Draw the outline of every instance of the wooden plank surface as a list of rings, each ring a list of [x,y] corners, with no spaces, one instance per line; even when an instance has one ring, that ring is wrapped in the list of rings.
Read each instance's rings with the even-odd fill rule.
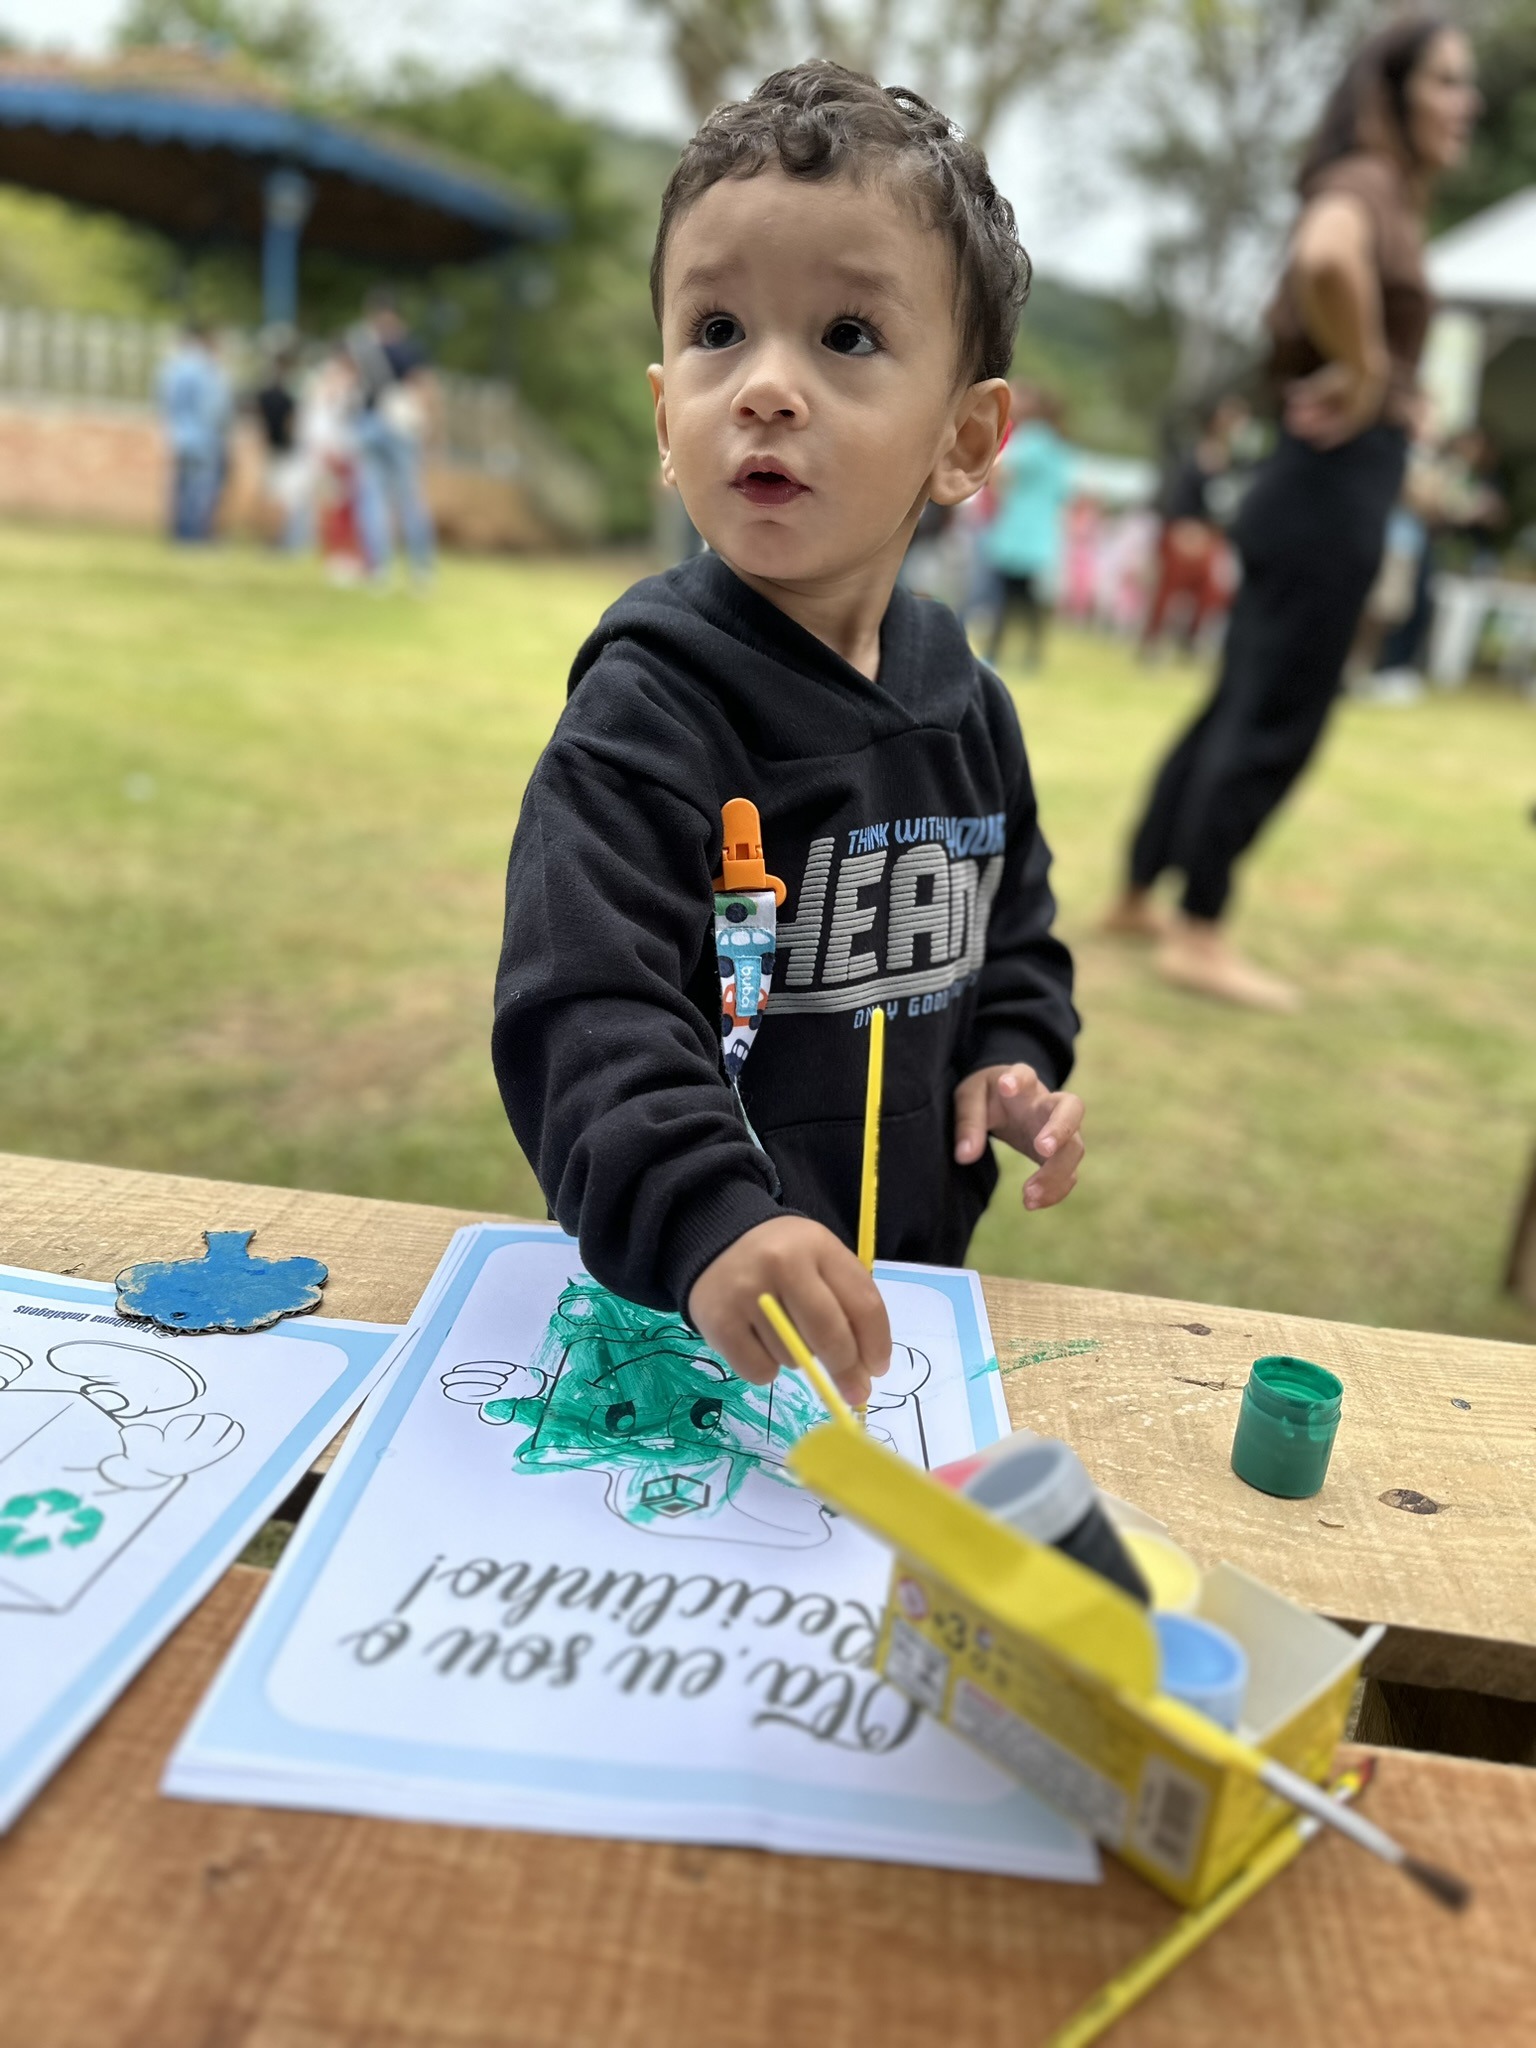
[[[1393,1633],[1371,1666],[1379,1676],[1536,1701],[1536,1349],[1518,1345],[1368,1328],[1108,1292],[987,1279],[986,1294],[1013,1420],[1072,1441],[1100,1483],[1153,1513],[1206,1565],[1225,1558],[1307,1605],[1352,1623],[1387,1622]],[[257,1251],[314,1254],[331,1266],[323,1313],[401,1322],[408,1316],[455,1227],[474,1218],[469,1212],[174,1177],[0,1155],[0,1261],[107,1280],[133,1259],[196,1252],[203,1227],[257,1227]],[[1296,1352],[1338,1371],[1346,1386],[1344,1419],[1325,1491],[1313,1501],[1279,1502],[1243,1486],[1228,1465],[1241,1386],[1255,1355]],[[1393,1490],[1421,1495],[1439,1511],[1415,1514],[1381,1501]]]
[[[1349,1623],[1387,1622],[1393,1634],[1370,1664],[1376,1676],[1536,1700],[1536,1349],[1527,1346],[1350,1325],[1150,1297],[987,1280],[987,1300],[1013,1421],[1072,1442],[1099,1484],[1157,1516],[1204,1566],[1228,1560],[1305,1605]],[[1254,1358],[1275,1352],[1303,1356],[1337,1373],[1346,1388],[1340,1428],[1324,1489],[1312,1500],[1280,1501],[1246,1486],[1229,1468],[1242,1386]],[[1413,1512],[1382,1500],[1393,1493],[1421,1496],[1436,1512]]]
[[[827,1859],[436,1827],[167,1800],[155,1791],[165,1759],[265,1579],[237,1567],[179,1631],[0,1845],[0,2037],[28,2048],[691,2048],[932,2048],[1029,2048],[1170,1922],[1173,1909],[1117,1864],[1094,1889]],[[1536,1899],[1536,1773],[1394,1752],[1384,1754],[1365,1809],[1416,1847],[1477,1875],[1479,1894],[1465,1918],[1447,1917],[1397,1876],[1333,1840],[1316,1845],[1114,2034],[1115,2048],[1450,2048],[1536,2039],[1536,1966],[1529,1932]]]
[[[330,1270],[319,1314],[392,1323],[407,1320],[456,1227],[485,1219],[481,1213],[53,1161],[0,1152],[0,1262],[109,1282],[126,1266],[142,1259],[200,1254],[203,1229],[256,1229],[253,1253],[274,1258],[305,1253],[322,1259]]]

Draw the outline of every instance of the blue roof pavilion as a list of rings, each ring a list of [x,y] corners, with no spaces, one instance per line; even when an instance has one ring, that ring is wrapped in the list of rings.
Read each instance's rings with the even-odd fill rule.
[[[398,270],[470,263],[562,235],[563,220],[484,172],[393,136],[297,109],[245,69],[193,53],[157,52],[98,68],[23,57],[0,62],[0,179],[153,227],[186,248],[241,242],[262,250],[264,316],[269,322],[295,322],[300,243]]]

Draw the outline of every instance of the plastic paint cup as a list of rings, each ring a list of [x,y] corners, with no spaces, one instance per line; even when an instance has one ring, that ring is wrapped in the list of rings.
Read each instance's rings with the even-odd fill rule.
[[[1198,1710],[1228,1730],[1235,1729],[1241,1717],[1249,1676],[1248,1656],[1240,1643],[1226,1632],[1194,1615],[1156,1611],[1152,1617],[1161,1655],[1160,1691]]]
[[[1316,1495],[1324,1483],[1341,1411],[1343,1384],[1333,1373],[1300,1358],[1268,1355],[1255,1361],[1244,1391],[1231,1454],[1232,1469],[1250,1486],[1274,1496],[1299,1499]]]
[[[1148,1600],[1148,1588],[1105,1511],[1086,1469],[1067,1444],[1022,1432],[992,1450],[961,1486],[964,1497],[1041,1543],[1050,1545],[1112,1582],[1145,1606]]]
[[[1202,1583],[1202,1573],[1192,1557],[1170,1538],[1155,1532],[1121,1529],[1121,1540],[1150,1589],[1152,1608],[1159,1611],[1190,1612],[1197,1606]]]

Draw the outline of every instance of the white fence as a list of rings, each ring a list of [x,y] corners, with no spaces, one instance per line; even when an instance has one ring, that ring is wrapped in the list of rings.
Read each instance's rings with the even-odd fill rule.
[[[157,367],[174,339],[175,328],[167,324],[33,308],[0,307],[0,396],[104,401],[143,406],[151,402]]]
[[[142,410],[152,407],[158,369],[177,335],[173,324],[65,311],[0,305],[0,402],[59,403]],[[573,539],[593,539],[602,531],[604,510],[600,480],[525,407],[511,386],[495,381],[444,373],[440,379],[442,408],[438,439],[440,455],[449,462],[519,486],[540,515],[559,532]],[[238,389],[249,389],[259,376],[260,357],[253,337],[233,330],[220,336],[225,362]]]

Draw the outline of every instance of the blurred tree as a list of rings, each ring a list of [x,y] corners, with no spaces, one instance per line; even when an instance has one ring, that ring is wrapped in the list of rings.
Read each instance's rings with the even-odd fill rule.
[[[940,10],[925,0],[639,0],[644,9],[664,22],[669,56],[688,104],[699,120],[732,93],[746,92],[769,70],[815,55],[825,56],[888,80],[908,82],[938,105],[984,147],[1002,114],[1022,96],[1040,88],[1070,62],[1103,54],[1143,15],[1148,0],[952,0]]]
[[[643,371],[659,346],[649,303],[648,264],[657,203],[675,153],[666,145],[618,137],[558,109],[506,71],[487,73],[461,84],[417,68],[400,71],[388,91],[360,109],[370,117],[494,169],[565,215],[567,235],[546,249],[519,253],[504,263],[442,273],[401,295],[443,365],[476,374],[510,376],[543,419],[603,476],[615,533],[636,533],[648,528],[656,457],[650,398]]]
[[[1048,276],[1035,277],[1014,357],[1014,373],[1049,388],[1064,403],[1067,435],[1081,446],[1106,452],[1145,456],[1155,454],[1155,422],[1171,381],[1175,347],[1173,318],[1167,305],[1155,299],[1135,307],[1109,295],[1076,289]]]
[[[1242,364],[1243,342],[1274,273],[1282,236],[1295,211],[1295,160],[1352,45],[1375,12],[1370,0],[1156,0],[1134,52],[1136,109],[1119,159],[1174,220],[1151,246],[1152,283],[1176,311],[1178,342],[1171,403],[1176,411],[1194,407]]]
[[[350,73],[314,0],[133,0],[118,35],[124,47],[210,45],[243,55],[300,96],[323,97],[330,109],[409,134],[494,170],[564,215],[568,233],[549,249],[416,279],[395,279],[404,309],[444,368],[513,379],[534,411],[603,477],[613,532],[630,535],[647,529],[656,450],[644,367],[657,347],[646,281],[651,223],[673,153],[664,146],[622,142],[591,122],[565,114],[504,69],[452,81],[419,64],[402,66],[382,89],[368,90]],[[180,295],[210,317],[253,326],[259,316],[254,271],[245,253],[213,250],[187,264]],[[314,333],[341,330],[355,318],[360,300],[378,271],[310,250],[301,257],[304,326]],[[147,257],[164,291],[168,268],[157,250]]]
[[[116,40],[120,48],[205,46],[247,57],[291,85],[313,90],[338,80],[343,65],[329,26],[311,0],[131,0],[117,27]]]
[[[659,19],[664,29],[667,53],[688,106],[700,120],[727,96],[730,82],[753,68],[757,52],[774,29],[777,0],[638,0],[643,10]]]
[[[1444,228],[1480,211],[1499,200],[1536,183],[1536,0],[1502,0],[1502,4],[1481,10],[1471,24],[1485,106],[1467,163],[1460,171],[1444,179],[1436,190],[1435,225]]]

